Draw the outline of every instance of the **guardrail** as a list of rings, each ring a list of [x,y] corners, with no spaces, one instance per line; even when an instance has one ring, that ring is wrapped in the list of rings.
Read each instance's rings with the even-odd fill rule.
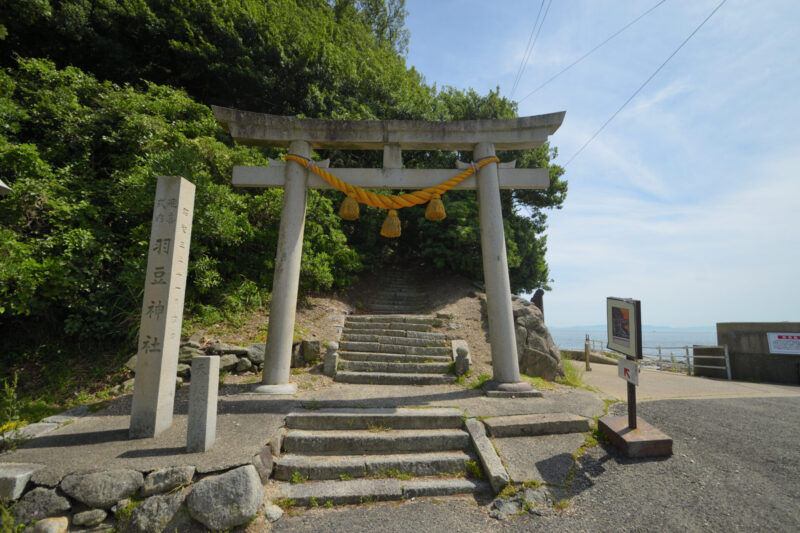
[[[717,346],[693,345],[686,345],[682,346],[643,346],[643,359],[653,361],[659,370],[663,370],[667,366],[674,370],[677,365],[685,365],[687,374],[692,376],[694,368],[726,370],[728,380],[732,379],[729,355],[727,345]],[[718,366],[714,365],[698,364],[694,362],[695,357],[694,350],[700,347],[704,351],[711,349],[718,349],[722,355],[704,354],[697,354],[697,358],[708,359],[717,359],[723,361],[723,365]],[[590,344],[591,350],[601,353],[606,351],[605,341],[594,339],[590,339],[587,334],[587,339]],[[667,353],[666,350],[682,350],[682,354]],[[676,357],[685,359],[685,363],[681,361],[676,361]],[[670,359],[665,360],[666,356]]]

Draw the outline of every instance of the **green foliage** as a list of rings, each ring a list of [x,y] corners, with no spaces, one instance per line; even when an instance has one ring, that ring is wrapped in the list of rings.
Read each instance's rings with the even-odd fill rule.
[[[298,484],[303,483],[308,480],[308,476],[304,476],[298,471],[294,471],[290,478],[290,483],[294,484]]]
[[[583,371],[579,365],[569,360],[565,360],[563,361],[566,377],[563,379],[557,379],[556,381],[561,384],[579,388],[585,388],[582,379],[583,375]]]
[[[234,314],[269,301],[282,191],[272,190],[256,194],[234,191],[229,184],[233,164],[265,164],[264,156],[253,148],[230,147],[207,107],[195,103],[185,93],[149,83],[142,91],[101,81],[72,67],[59,70],[46,60],[22,60],[16,68],[0,71],[0,112],[4,126],[0,133],[0,175],[12,186],[12,193],[0,201],[0,319],[0,339],[13,340],[10,360],[19,359],[27,337],[41,345],[49,339],[69,339],[88,344],[102,340],[125,340],[130,351],[137,332],[155,187],[158,175],[183,175],[197,186],[187,297],[187,312],[201,314],[207,309]],[[313,191],[309,196],[309,221],[305,237],[301,288],[315,290],[346,284],[360,265],[357,253],[348,247],[330,201]]]
[[[475,479],[479,479],[479,480],[484,478],[483,472],[480,466],[476,461],[470,460],[466,462],[466,469],[468,477]]]

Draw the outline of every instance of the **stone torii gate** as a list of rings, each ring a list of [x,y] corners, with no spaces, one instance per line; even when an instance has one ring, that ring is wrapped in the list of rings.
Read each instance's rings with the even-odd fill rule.
[[[383,150],[383,169],[336,169],[348,183],[365,188],[421,189],[441,183],[453,177],[453,169],[402,169],[402,150],[447,150],[472,151],[474,160],[495,156],[495,150],[533,149],[541,145],[561,126],[565,112],[509,119],[440,122],[388,120],[384,121],[304,119],[256,113],[212,106],[214,116],[240,144],[289,147],[289,153],[309,160],[312,149]],[[233,167],[233,185],[240,187],[281,187],[285,188],[279,236],[262,384],[253,391],[266,394],[293,394],[297,387],[288,383],[302,250],[308,188],[333,188],[327,182],[296,161],[269,167]],[[532,389],[520,377],[499,189],[546,189],[549,185],[549,169],[516,169],[490,162],[457,185],[455,189],[478,189],[481,241],[494,379],[488,385],[497,392],[519,394]]]

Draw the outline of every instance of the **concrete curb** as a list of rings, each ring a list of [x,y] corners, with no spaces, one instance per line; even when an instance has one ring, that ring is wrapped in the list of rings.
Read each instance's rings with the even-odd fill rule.
[[[487,437],[483,424],[475,418],[470,418],[465,423],[466,428],[472,440],[473,446],[477,452],[493,490],[498,493],[509,483],[510,479],[507,472],[500,459],[494,447]]]

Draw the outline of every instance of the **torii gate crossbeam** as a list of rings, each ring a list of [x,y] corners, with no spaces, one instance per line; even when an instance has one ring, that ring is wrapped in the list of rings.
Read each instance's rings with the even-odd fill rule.
[[[509,119],[439,122],[417,121],[372,121],[305,119],[248,112],[212,106],[214,116],[230,133],[236,141],[245,144],[269,146],[288,146],[290,153],[309,159],[313,148],[330,149],[384,150],[384,169],[341,169],[341,177],[351,183],[363,187],[410,189],[430,187],[452,177],[452,170],[402,169],[402,150],[449,150],[472,151],[475,160],[495,156],[495,150],[528,149],[540,146],[561,126],[565,112]],[[298,287],[308,188],[330,188],[328,184],[297,162],[268,167],[234,167],[233,185],[247,187],[285,187],[262,383],[254,391],[267,394],[293,394],[297,388],[288,383]],[[476,176],[463,180],[457,189],[477,189],[478,196],[482,251],[493,368],[492,388],[509,393],[523,393],[532,387],[520,380],[500,196],[500,188],[546,189],[549,185],[549,169],[515,169],[489,162],[479,169]]]

